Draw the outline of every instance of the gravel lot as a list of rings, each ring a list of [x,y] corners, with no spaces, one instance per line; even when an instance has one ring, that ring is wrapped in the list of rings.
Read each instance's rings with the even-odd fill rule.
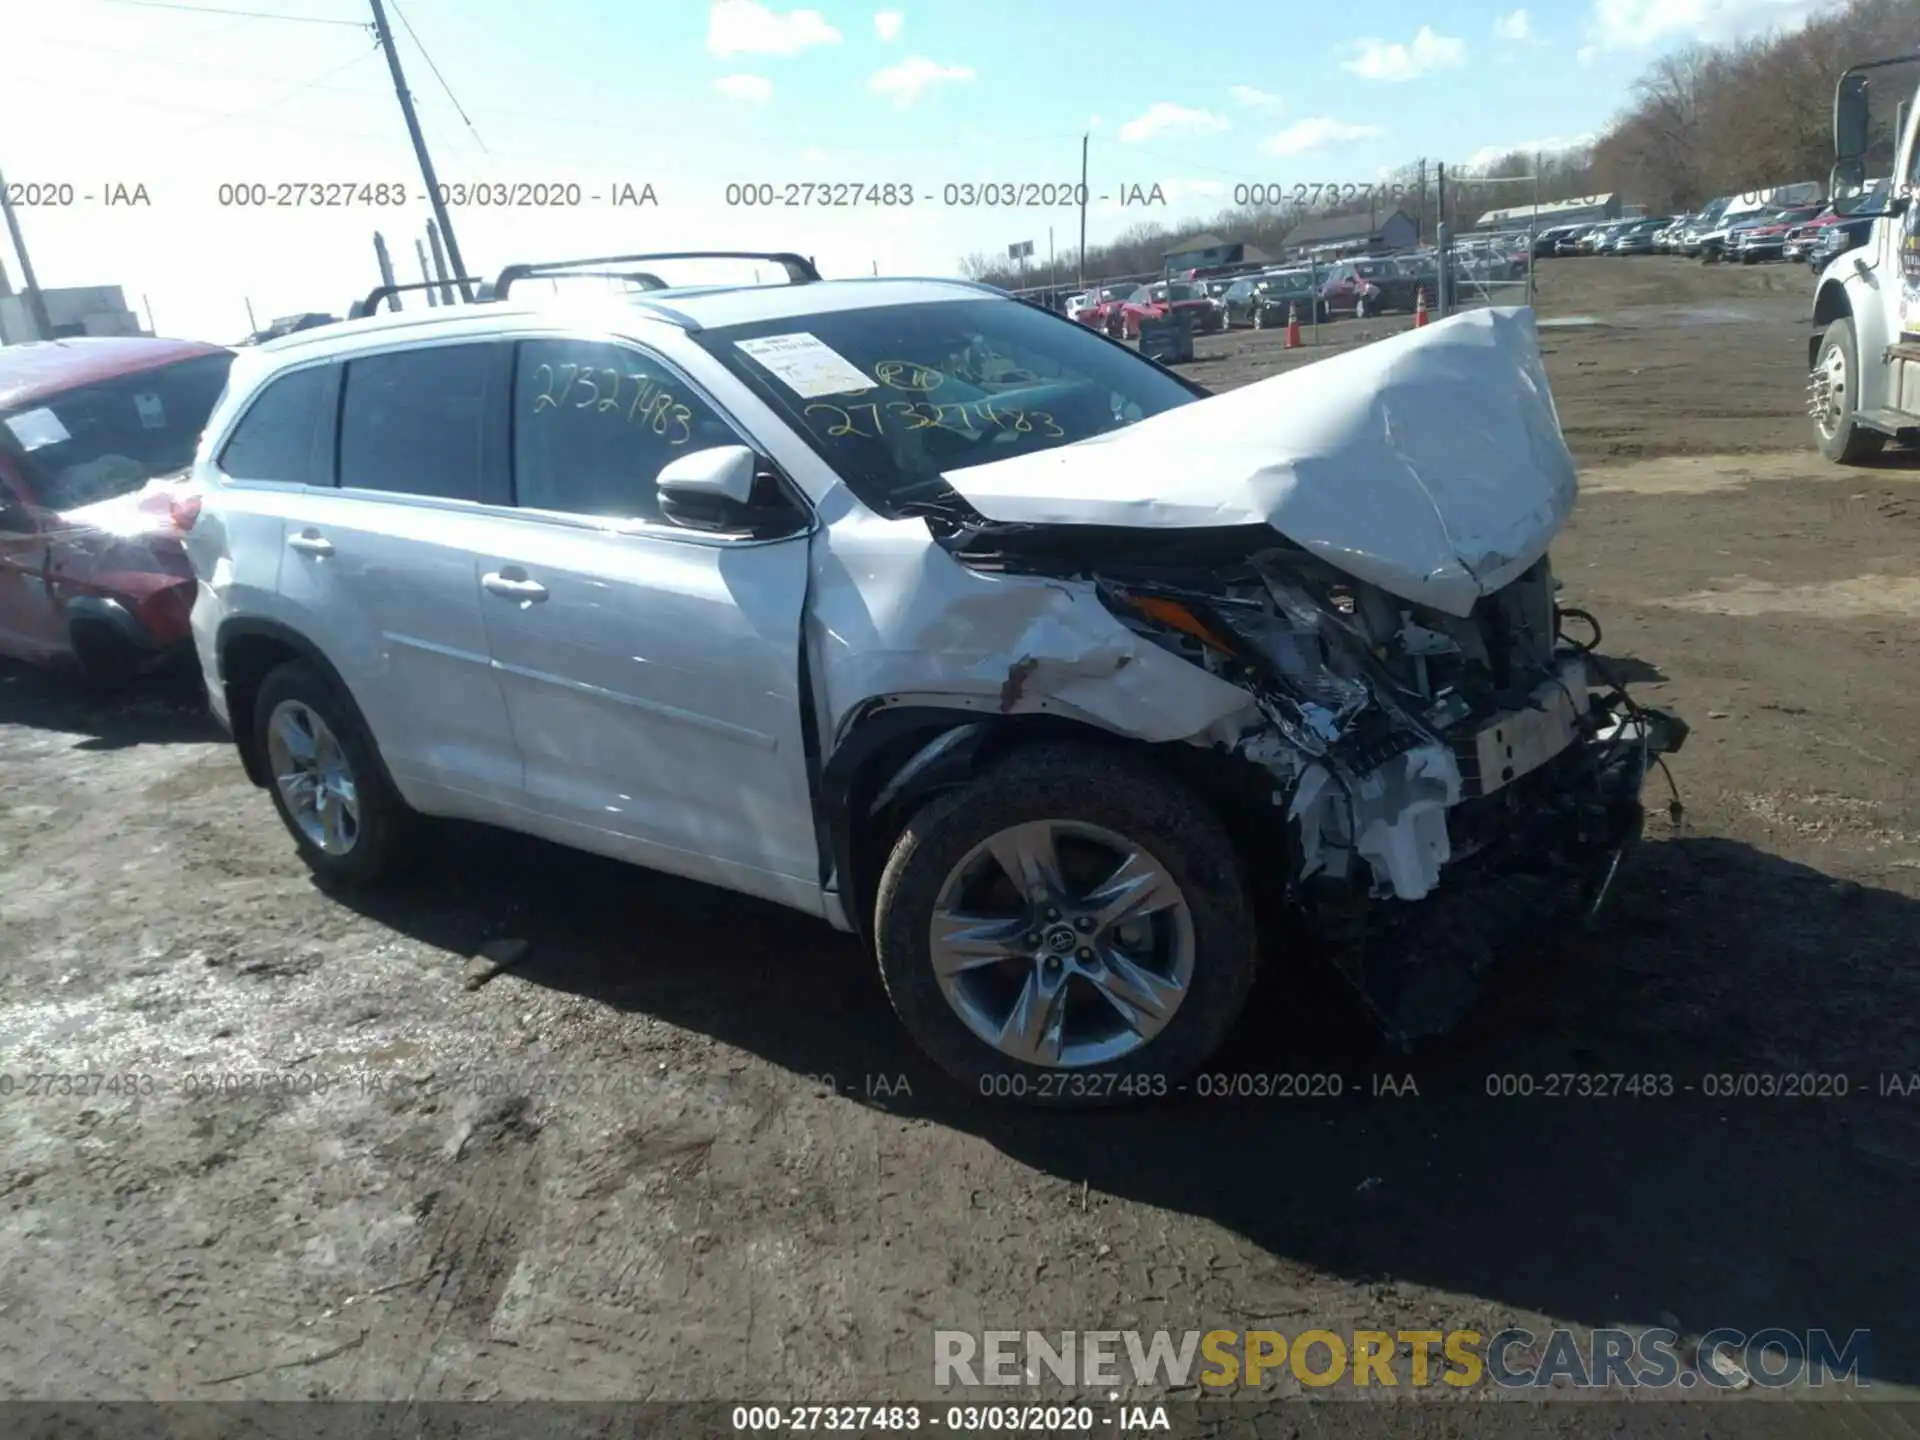
[[[24,669],[0,669],[0,1060],[17,1083],[0,1107],[0,1398],[930,1398],[934,1328],[1424,1328],[1629,1324],[1873,1331],[1872,1380],[1919,1384],[1912,1198],[1920,1178],[1920,1098],[1882,1097],[1882,1075],[1920,1073],[1920,809],[1914,788],[1920,721],[1920,456],[1893,450],[1875,470],[1837,471],[1812,453],[1802,413],[1806,272],[1649,260],[1548,262],[1540,313],[1609,322],[1542,330],[1558,401],[1586,486],[1556,566],[1644,700],[1678,709],[1695,733],[1673,765],[1688,810],[1681,831],[1658,819],[1596,934],[1545,933],[1510,957],[1460,1031],[1407,1057],[1383,1052],[1337,987],[1310,974],[1265,985],[1220,1071],[1339,1073],[1340,1100],[1187,1099],[1140,1111],[1050,1116],[988,1107],[941,1082],[901,1037],[870,966],[847,940],[789,913],[513,837],[450,829],[417,882],[350,904],[313,888],[272,812],[188,695],[156,692],[101,706]],[[1682,1089],[1668,1099],[1489,1098],[1488,1076],[1573,1072],[1670,1073]],[[1225,387],[1300,361],[1271,331],[1202,339],[1193,375]],[[1844,1098],[1709,1098],[1703,1076],[1844,1075]],[[90,1071],[135,1078],[142,1094],[23,1093],[27,1073]],[[204,1093],[195,1078],[272,1071],[277,1088]],[[1374,1097],[1374,1074],[1413,1075],[1418,1096]],[[505,941],[525,954],[504,974],[470,958]]]

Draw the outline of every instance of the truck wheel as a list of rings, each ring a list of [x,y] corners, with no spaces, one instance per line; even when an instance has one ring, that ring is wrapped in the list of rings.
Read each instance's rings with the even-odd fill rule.
[[[1851,319],[1843,316],[1832,321],[1825,332],[1810,382],[1811,406],[1821,454],[1834,463],[1849,465],[1864,463],[1882,453],[1888,437],[1881,432],[1858,425],[1854,420],[1857,402],[1857,348]]]
[[[1194,791],[1152,765],[1109,750],[1056,741],[1017,752],[964,787],[933,800],[908,822],[884,869],[876,904],[876,950],[884,986],[905,1028],[934,1061],[975,1095],[1059,1106],[1081,1106],[1165,1095],[1212,1056],[1239,1019],[1255,978],[1255,926],[1242,862],[1221,823]]]

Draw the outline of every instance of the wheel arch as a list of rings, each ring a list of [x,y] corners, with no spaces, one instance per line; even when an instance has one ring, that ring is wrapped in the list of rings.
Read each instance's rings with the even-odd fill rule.
[[[1808,343],[1807,367],[1811,371],[1817,363],[1826,328],[1836,319],[1853,317],[1853,308],[1844,283],[1837,280],[1827,280],[1820,285],[1816,294],[1812,322],[1814,329]]]
[[[343,699],[363,733],[387,784],[398,794],[402,793],[389,773],[377,739],[348,683],[335,666],[307,636],[280,621],[262,618],[236,618],[223,621],[215,637],[220,680],[226,698],[233,736],[249,781],[264,789],[272,781],[266,760],[257,743],[254,711],[259,689],[269,673],[282,664],[296,660],[310,664]]]
[[[1289,880],[1298,873],[1298,845],[1276,800],[1278,781],[1269,772],[1236,755],[1183,742],[1150,743],[1059,716],[1001,715],[949,707],[875,705],[853,720],[822,771],[821,790],[823,843],[830,854],[844,912],[862,943],[873,943],[874,913],[881,873],[908,819],[938,794],[964,784],[1011,752],[1048,741],[1065,741],[1142,756],[1191,785],[1216,812],[1253,873],[1252,859],[1264,855],[1284,858],[1277,871]],[[1274,896],[1288,887],[1255,885],[1255,890]]]

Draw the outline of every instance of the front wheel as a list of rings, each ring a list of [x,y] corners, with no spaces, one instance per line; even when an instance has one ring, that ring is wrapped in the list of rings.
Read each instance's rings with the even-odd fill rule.
[[[932,801],[908,822],[884,869],[875,912],[880,974],[896,1012],[913,1038],[950,1076],[982,1096],[1071,1107],[1168,1094],[1215,1053],[1241,1014],[1255,978],[1255,927],[1241,861],[1210,807],[1185,785],[1138,758],[1081,745],[1053,743],[1015,753],[963,788]]]
[[[1840,317],[1828,324],[1809,385],[1811,411],[1814,418],[1819,450],[1828,460],[1845,465],[1860,464],[1877,456],[1884,448],[1887,437],[1881,432],[1861,426],[1855,421],[1858,399],[1857,345],[1850,317]]]

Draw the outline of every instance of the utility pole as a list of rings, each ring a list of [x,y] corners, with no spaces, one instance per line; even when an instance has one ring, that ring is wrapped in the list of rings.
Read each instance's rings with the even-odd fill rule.
[[[450,286],[446,283],[449,278],[448,263],[442,247],[441,234],[434,221],[428,220],[427,232],[430,251],[434,261],[437,279],[441,282],[440,295],[442,305],[450,306],[455,304]]]
[[[444,236],[448,254],[463,299],[469,303],[473,300],[464,265],[404,76],[381,0],[370,0],[376,34],[384,51],[399,102],[420,167],[427,192],[440,232]]]
[[[0,175],[0,211],[4,211],[4,220],[22,271],[23,291],[36,332],[36,338],[43,341],[53,339],[53,328],[27,251],[14,208],[7,198],[8,192],[3,175]]]
[[[1085,290],[1086,246],[1086,224],[1088,197],[1087,183],[1088,171],[1088,152],[1090,132],[1083,132],[1081,186],[1080,193],[1078,285],[1081,290]]]
[[[1425,228],[1426,210],[1426,163],[1423,157],[1418,163],[1418,191],[1417,240],[1424,244],[1426,236]]]
[[[376,231],[372,237],[382,284],[392,288],[396,283],[393,268],[388,250],[382,234]],[[388,305],[391,310],[398,311],[402,309],[399,296],[395,294],[388,297]]]
[[[423,280],[431,287],[435,278],[426,254],[425,243],[420,237],[416,236],[414,242],[415,249]],[[424,292],[430,309],[435,308],[438,304],[435,289],[427,288]]]

